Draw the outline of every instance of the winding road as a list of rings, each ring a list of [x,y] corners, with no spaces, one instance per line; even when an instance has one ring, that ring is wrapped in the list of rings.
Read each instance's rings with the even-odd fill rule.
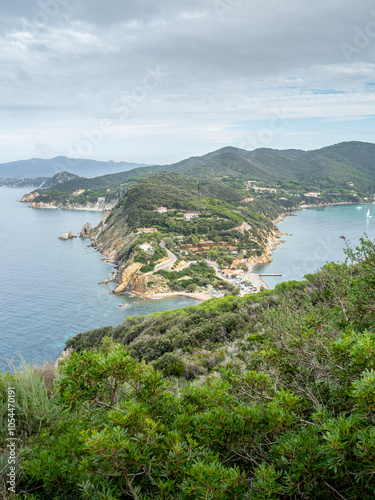
[[[173,267],[173,266],[177,260],[177,256],[168,249],[166,247],[166,243],[163,239],[160,243],[160,247],[166,250],[169,259],[162,262],[155,267],[154,272],[156,272],[160,270],[162,270]]]

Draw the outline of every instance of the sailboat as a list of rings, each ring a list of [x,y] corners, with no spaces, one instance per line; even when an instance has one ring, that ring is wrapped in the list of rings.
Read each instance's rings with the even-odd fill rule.
[[[372,218],[372,215],[370,215],[370,209],[368,209],[366,217],[368,218]]]

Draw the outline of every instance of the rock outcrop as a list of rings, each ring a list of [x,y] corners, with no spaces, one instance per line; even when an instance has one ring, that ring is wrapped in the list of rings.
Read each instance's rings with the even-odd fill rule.
[[[37,192],[34,192],[27,194],[22,197],[20,201],[21,202],[33,202],[35,198],[39,196],[39,193]]]
[[[52,203],[36,202],[35,201],[31,203],[30,208],[42,208],[53,209],[57,209],[58,207]]]
[[[69,233],[66,233],[60,236],[59,239],[64,240],[73,239],[71,238],[75,238],[78,236],[74,236],[71,230]]]
[[[80,232],[80,237],[84,238],[88,238],[92,232],[93,230],[93,229],[92,225],[88,222],[85,224],[84,224]]]
[[[55,368],[58,368],[63,360],[68,359],[74,351],[75,350],[71,347],[68,347],[70,348],[64,350],[60,358],[57,359],[55,363]]]
[[[263,264],[267,263],[272,262],[272,252],[280,242],[279,238],[281,234],[277,231],[276,231],[267,238],[267,242],[264,249],[264,253],[260,256],[256,256],[250,257],[247,261],[250,266],[257,264]]]
[[[147,286],[147,279],[141,275],[138,275],[138,271],[143,265],[139,263],[134,263],[129,266],[123,271],[121,284],[120,284],[113,293],[118,294],[127,291],[131,292],[132,291],[140,292],[144,288]]]

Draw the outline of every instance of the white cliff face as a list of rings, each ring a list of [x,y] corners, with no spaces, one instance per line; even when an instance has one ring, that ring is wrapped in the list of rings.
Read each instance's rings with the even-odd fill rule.
[[[116,205],[117,201],[116,200],[112,201],[103,203],[102,201],[81,203],[76,202],[74,203],[62,203],[58,204],[39,202],[35,202],[31,203],[30,208],[46,208],[65,209],[80,210],[101,211],[110,210]]]

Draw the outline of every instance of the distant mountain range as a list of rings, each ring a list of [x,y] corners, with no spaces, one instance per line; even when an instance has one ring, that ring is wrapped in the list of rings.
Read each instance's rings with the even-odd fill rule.
[[[4,177],[23,177],[27,178],[48,177],[52,177],[60,172],[67,171],[78,176],[90,178],[110,174],[127,171],[139,167],[146,166],[142,164],[123,162],[115,162],[111,161],[107,162],[85,159],[73,159],[63,156],[59,156],[51,159],[37,159],[37,158],[0,164],[0,179]]]
[[[262,181],[267,184],[274,184],[280,182],[294,182],[307,188],[312,187],[329,189],[338,187],[347,188],[351,186],[361,192],[371,194],[375,193],[375,144],[354,141],[341,143],[313,151],[260,149],[249,151],[233,147],[226,147],[199,157],[192,157],[170,165],[143,166],[124,162],[117,163],[88,160],[72,160],[61,157],[50,160],[32,160],[0,165],[0,175],[22,175],[26,177],[53,175],[64,170],[87,179],[78,179],[74,177],[66,184],[60,184],[58,190],[68,192],[77,188],[92,189],[100,189],[131,181],[135,182],[161,172],[177,172],[185,177],[214,180],[223,180],[227,178]],[[98,172],[107,172],[99,176]],[[114,170],[118,173],[109,173]]]

